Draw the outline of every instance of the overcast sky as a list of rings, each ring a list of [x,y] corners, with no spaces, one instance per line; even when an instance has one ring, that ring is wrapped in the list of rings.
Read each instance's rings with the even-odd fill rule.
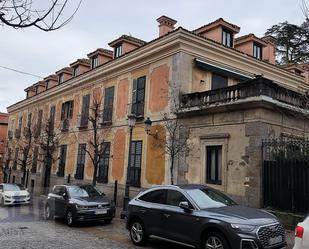
[[[34,29],[17,30],[7,27],[0,27],[0,66],[9,67],[44,77],[49,75],[79,58],[82,58],[99,47],[108,48],[108,43],[123,34],[128,34],[144,40],[149,41],[158,36],[158,28],[156,18],[162,15],[166,15],[178,21],[177,25],[191,30],[208,23],[218,18],[222,17],[226,20],[241,27],[240,35],[251,33],[261,36],[265,33],[266,29],[279,22],[288,21],[299,25],[304,20],[300,7],[301,0],[261,0],[257,1],[241,0],[230,1],[224,0],[130,0],[105,1],[99,0],[84,0],[73,21],[60,30],[48,33]],[[0,68],[0,112],[6,112],[6,107],[15,103],[25,98],[24,89],[39,79]]]

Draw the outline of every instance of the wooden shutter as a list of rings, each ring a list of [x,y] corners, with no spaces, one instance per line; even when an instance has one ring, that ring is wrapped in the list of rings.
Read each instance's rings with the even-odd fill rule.
[[[70,119],[73,117],[73,113],[74,103],[73,101],[69,101],[68,104],[68,111],[67,118],[71,118]]]
[[[38,114],[37,123],[37,135],[40,135],[41,133],[42,120],[43,116],[43,110],[39,110]]]
[[[133,81],[132,96],[132,107],[131,111],[133,114],[137,114],[137,79],[134,79]]]
[[[82,126],[86,126],[88,125],[89,109],[90,100],[90,96],[89,94],[84,96],[83,95],[82,108],[81,117],[81,121],[80,125]]]
[[[137,88],[137,114],[135,114],[139,117],[143,117],[144,115],[144,108],[145,90],[145,85],[146,77],[144,76],[139,78],[138,77]]]
[[[104,122],[111,121],[112,121],[113,111],[114,93],[114,87],[110,87],[105,89],[104,101],[104,105],[103,120]]]
[[[65,118],[65,103],[62,103],[61,116],[61,120],[64,120]]]

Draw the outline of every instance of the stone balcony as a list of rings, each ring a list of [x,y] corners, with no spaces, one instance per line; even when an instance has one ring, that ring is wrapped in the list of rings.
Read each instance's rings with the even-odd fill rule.
[[[274,105],[290,110],[288,111],[300,112],[305,115],[309,115],[309,95],[291,90],[279,85],[268,79],[261,77],[260,77],[243,82],[236,85],[218,89],[181,95],[180,100],[180,113],[204,112],[202,111],[213,112],[231,110],[232,107],[246,109],[258,104],[265,106],[265,104],[269,105]]]

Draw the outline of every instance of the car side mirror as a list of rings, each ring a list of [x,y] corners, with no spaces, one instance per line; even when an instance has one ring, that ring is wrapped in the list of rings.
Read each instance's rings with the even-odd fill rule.
[[[187,212],[191,212],[192,210],[190,207],[189,203],[187,201],[183,201],[179,203],[179,207],[183,209],[183,210]]]
[[[67,193],[63,193],[63,195],[62,195],[64,199],[68,199],[68,197]]]

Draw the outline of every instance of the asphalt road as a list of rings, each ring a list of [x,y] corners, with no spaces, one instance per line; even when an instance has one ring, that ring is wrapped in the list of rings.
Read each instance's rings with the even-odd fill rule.
[[[69,249],[73,248],[90,249],[102,248],[107,249],[111,248],[116,249],[134,249],[139,248],[132,245],[127,232],[125,228],[124,221],[116,217],[111,224],[104,224],[104,222],[100,222],[82,223],[72,228],[66,226],[62,220],[46,221],[43,218],[43,209],[41,201],[36,201],[32,206],[0,207],[0,249],[46,249],[50,248],[57,249]],[[164,242],[154,240],[149,242],[147,246],[142,248],[157,249],[186,249],[184,247]],[[288,237],[291,242],[292,234],[288,232]],[[292,248],[291,244],[288,249]]]

